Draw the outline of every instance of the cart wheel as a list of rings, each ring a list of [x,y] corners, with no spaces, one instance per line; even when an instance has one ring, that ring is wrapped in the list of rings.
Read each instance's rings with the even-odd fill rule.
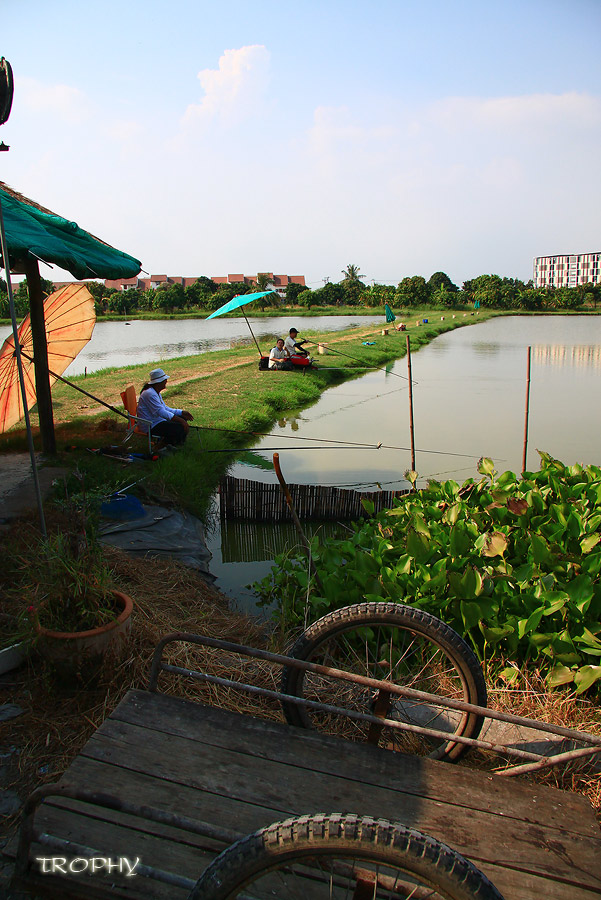
[[[187,900],[230,900],[237,897],[252,898],[278,898],[282,900],[353,900],[377,900],[426,897],[430,900],[503,900],[499,892],[475,866],[449,847],[425,835],[385,820],[338,814],[319,814],[289,819],[260,830],[233,845],[218,856],[195,885]]]
[[[358,604],[333,611],[308,627],[288,652],[288,656],[430,693],[484,707],[487,701],[486,687],[478,660],[463,639],[445,623],[424,611],[394,603],[377,602]],[[412,700],[286,666],[282,676],[282,692],[297,697],[367,713],[417,726],[435,729],[446,734],[476,738],[485,719],[477,714],[447,708],[433,701]],[[449,740],[374,724],[283,702],[286,719],[292,725],[316,729],[352,740],[368,741],[391,750],[455,761],[467,751],[467,745]]]

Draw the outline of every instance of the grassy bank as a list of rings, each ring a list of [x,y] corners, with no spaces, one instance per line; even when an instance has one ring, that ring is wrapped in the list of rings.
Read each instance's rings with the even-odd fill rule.
[[[316,355],[319,367],[308,372],[265,372],[258,369],[256,348],[249,346],[172,359],[163,364],[171,377],[164,395],[169,406],[188,408],[193,414],[195,428],[182,452],[143,468],[143,491],[170,499],[202,517],[219,478],[233,458],[233,453],[215,452],[251,446],[254,438],[239,431],[266,432],[284,411],[302,409],[314,403],[329,386],[362,374],[365,367],[382,366],[406,354],[406,334],[392,329],[384,336],[381,325],[330,332],[303,331],[303,336],[326,344],[338,353],[325,356]],[[88,482],[112,490],[134,481],[129,467],[126,473],[118,463],[91,454],[87,450],[120,443],[125,433],[125,420],[67,385],[58,383],[52,388],[59,460],[86,473]],[[141,365],[119,367],[71,379],[74,383],[104,402],[121,409],[120,392],[130,381],[139,389],[157,361]],[[486,313],[476,317],[458,315],[454,317],[424,310],[419,318],[407,323],[413,353],[444,331],[487,319]],[[0,450],[25,449],[25,434],[22,426],[0,438]],[[138,451],[144,449],[144,440],[136,437]],[[357,439],[362,437],[359,425]],[[35,411],[31,419],[36,424]]]

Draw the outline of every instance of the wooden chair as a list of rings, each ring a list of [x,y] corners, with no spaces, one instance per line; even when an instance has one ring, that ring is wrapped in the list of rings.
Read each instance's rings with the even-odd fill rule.
[[[121,394],[124,407],[128,415],[128,420],[127,433],[122,443],[125,443],[135,434],[144,436],[148,442],[148,452],[152,453],[153,438],[150,432],[150,421],[139,417],[137,413],[138,402],[135,388],[133,384],[129,384]],[[139,423],[145,423],[148,427],[147,431],[141,428]]]

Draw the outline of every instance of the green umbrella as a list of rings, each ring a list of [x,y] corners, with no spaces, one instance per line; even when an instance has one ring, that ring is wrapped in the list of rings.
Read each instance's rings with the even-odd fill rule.
[[[389,305],[386,302],[385,307],[386,323],[390,323],[394,322],[396,318]]]

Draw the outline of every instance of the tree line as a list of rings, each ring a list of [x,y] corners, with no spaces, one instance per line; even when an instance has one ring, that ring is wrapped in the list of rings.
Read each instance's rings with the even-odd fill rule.
[[[255,302],[260,309],[299,306],[307,309],[322,307],[348,307],[381,308],[386,303],[398,309],[434,307],[447,308],[467,308],[475,305],[492,309],[543,311],[594,308],[601,303],[601,284],[587,284],[569,288],[535,288],[532,283],[493,274],[466,280],[460,289],[443,271],[435,272],[428,280],[418,275],[404,277],[396,286],[374,283],[366,285],[357,265],[349,265],[342,273],[344,277],[338,282],[328,282],[316,290],[294,283],[286,285],[284,300],[274,292]],[[131,288],[124,291],[106,288],[102,283],[91,281],[86,283],[94,299],[97,315],[131,315],[137,312],[149,312],[169,314],[188,311],[212,312],[237,295],[268,289],[267,284],[217,283],[206,276],[202,276],[186,288],[179,284],[165,284],[145,290]],[[29,309],[26,281],[22,281],[13,291],[18,318],[24,317]],[[6,283],[0,279],[0,317],[9,318]],[[42,279],[43,290],[49,294],[53,289],[52,282]]]

